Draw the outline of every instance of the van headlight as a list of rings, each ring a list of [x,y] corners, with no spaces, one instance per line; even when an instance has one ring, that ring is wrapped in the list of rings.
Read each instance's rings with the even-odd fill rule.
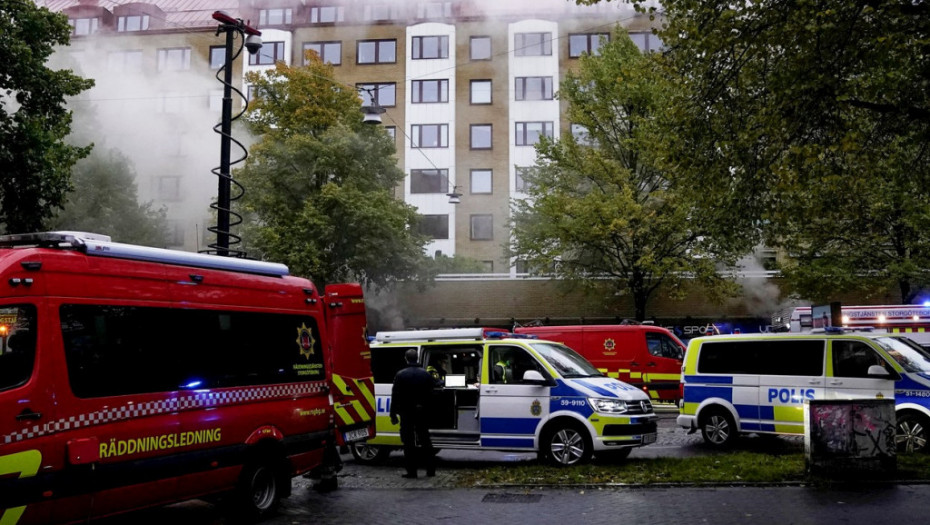
[[[619,414],[626,413],[628,409],[625,401],[617,399],[603,398],[588,398],[589,403],[596,412],[611,414]]]

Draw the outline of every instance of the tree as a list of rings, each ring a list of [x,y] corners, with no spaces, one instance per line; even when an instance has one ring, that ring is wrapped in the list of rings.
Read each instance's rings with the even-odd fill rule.
[[[664,142],[676,184],[701,188],[693,216],[719,240],[747,251],[760,242],[784,250],[788,257],[782,269],[799,294],[824,301],[840,291],[855,289],[885,290],[896,285],[905,303],[930,285],[930,226],[926,206],[930,192],[930,88],[930,3],[893,0],[840,0],[736,2],[685,0],[663,0],[664,29],[660,33],[668,48],[665,54],[670,74],[683,88],[666,113]]]
[[[50,70],[45,64],[57,45],[68,45],[71,29],[64,15],[52,13],[28,0],[0,0],[0,61],[3,65],[0,71],[0,174],[0,223],[6,231],[16,233],[42,230],[45,222],[63,203],[69,190],[71,167],[90,152],[90,147],[77,147],[66,144],[63,139],[70,131],[71,117],[65,106],[65,97],[76,95],[93,86],[93,81],[81,78],[68,71]]]
[[[558,277],[590,284],[602,284],[608,276],[618,295],[631,294],[637,320],[645,319],[648,300],[660,286],[667,285],[673,292],[678,290],[684,278],[694,276],[714,286],[714,290],[725,293],[730,287],[717,276],[715,261],[707,256],[707,241],[689,219],[691,211],[681,189],[670,184],[668,174],[660,169],[659,155],[651,145],[655,142],[656,117],[666,105],[675,88],[661,76],[654,55],[643,55],[622,30],[609,42],[601,44],[599,56],[583,56],[578,72],[567,72],[558,96],[568,101],[568,120],[586,128],[586,136],[563,135],[558,141],[542,140],[537,146],[538,159],[535,168],[526,175],[529,199],[514,202],[512,254],[539,268],[552,268]]]
[[[72,174],[74,188],[60,213],[50,221],[50,229],[94,232],[110,235],[114,241],[163,248],[167,243],[166,213],[164,209],[154,209],[151,203],[138,203],[134,173],[128,159],[112,150],[108,155],[95,152],[77,163]]]
[[[249,105],[249,126],[260,138],[237,177],[247,190],[243,198],[247,236],[260,253],[289,265],[294,272],[312,276],[317,285],[354,279],[376,287],[422,274],[427,263],[423,250],[427,238],[417,233],[418,216],[414,208],[393,197],[393,190],[405,175],[397,168],[394,144],[381,126],[362,125],[358,92],[335,81],[331,65],[324,65],[313,52],[308,66],[293,67],[280,63],[264,74],[251,73],[248,80],[261,95]]]

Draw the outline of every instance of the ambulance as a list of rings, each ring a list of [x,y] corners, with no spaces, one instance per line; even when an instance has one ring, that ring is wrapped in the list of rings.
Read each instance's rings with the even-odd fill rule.
[[[395,374],[406,366],[405,353],[410,349],[417,350],[420,365],[437,374],[437,385],[428,404],[432,441],[435,449],[500,450],[537,453],[541,460],[560,466],[579,464],[593,458],[626,458],[633,449],[656,442],[657,418],[648,396],[637,388],[604,375],[577,353],[564,345],[531,337],[477,328],[379,332],[371,346],[371,363],[375,384],[377,433],[374,438],[353,444],[350,449],[357,460],[364,463],[381,461],[402,445],[398,426],[392,424],[389,417],[392,385]]]
[[[922,347],[903,335],[839,328],[828,328],[804,334],[772,334],[724,335],[691,339],[682,370],[683,397],[677,423],[693,432],[699,429],[705,441],[715,447],[729,447],[741,433],[804,434],[805,399],[858,399],[877,398],[894,399],[897,425],[896,441],[901,452],[926,451],[930,425],[930,355]]]
[[[365,328],[364,300],[358,284],[331,285],[321,292],[310,280],[291,276],[282,264],[113,243],[107,236],[72,231],[0,236],[0,524],[79,523],[140,508],[224,494],[239,518],[258,519],[273,512],[280,499],[290,494],[292,477],[313,471],[332,481],[340,446],[373,436],[374,398]]]

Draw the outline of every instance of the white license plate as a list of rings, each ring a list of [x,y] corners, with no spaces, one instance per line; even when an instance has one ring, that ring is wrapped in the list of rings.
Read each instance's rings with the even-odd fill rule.
[[[646,444],[651,444],[656,442],[657,438],[657,434],[652,433],[654,434],[649,434],[643,435],[642,443],[645,445]]]
[[[363,428],[350,431],[344,433],[344,441],[348,443],[354,442],[366,439],[369,437],[368,428]]]

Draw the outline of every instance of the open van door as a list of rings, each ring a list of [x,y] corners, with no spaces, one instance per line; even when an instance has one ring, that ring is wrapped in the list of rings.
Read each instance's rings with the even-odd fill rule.
[[[339,284],[327,286],[325,292],[328,332],[332,347],[332,390],[336,427],[336,443],[341,446],[372,438],[375,434],[375,402],[374,385],[371,368],[371,354],[368,344],[367,323],[364,300],[361,287],[357,284]]]

